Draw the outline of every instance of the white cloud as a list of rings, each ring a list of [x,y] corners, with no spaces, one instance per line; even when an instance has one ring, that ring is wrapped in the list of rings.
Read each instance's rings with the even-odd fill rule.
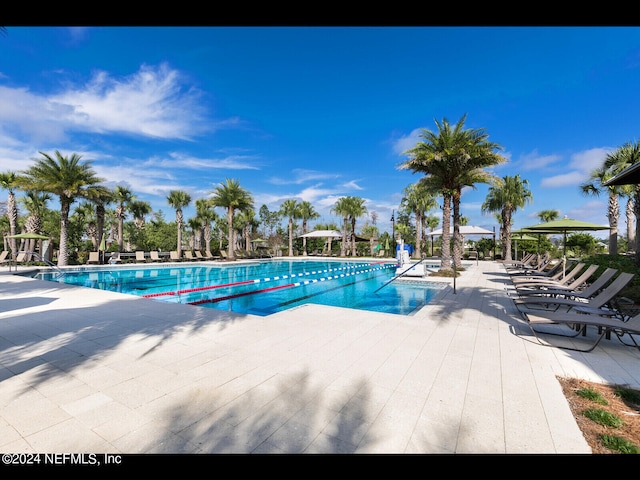
[[[85,85],[50,97],[47,102],[62,114],[58,119],[74,129],[101,133],[112,132],[122,132],[152,137],[189,139],[196,133],[204,130],[203,110],[199,101],[200,93],[194,89],[183,90],[181,83],[182,79],[179,73],[163,64],[156,68],[144,65],[134,75],[121,79],[112,78],[105,72],[99,72]]]

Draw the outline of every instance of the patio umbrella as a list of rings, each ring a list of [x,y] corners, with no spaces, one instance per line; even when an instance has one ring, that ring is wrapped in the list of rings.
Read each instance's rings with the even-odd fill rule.
[[[580,231],[590,231],[607,230],[611,228],[610,226],[600,225],[582,221],[570,219],[565,216],[563,219],[556,220],[531,226],[525,228],[530,232],[549,233],[553,234],[554,233],[563,235],[563,256],[566,255],[566,242],[567,232]]]
[[[517,251],[518,253],[517,244],[518,240],[523,241],[531,241],[540,240],[539,236],[535,237],[530,234],[521,232],[511,232],[511,237],[514,242],[515,246],[515,258],[517,259],[518,258]]]
[[[335,230],[315,230],[299,236],[301,237],[312,238],[338,238],[342,237],[342,233]]]

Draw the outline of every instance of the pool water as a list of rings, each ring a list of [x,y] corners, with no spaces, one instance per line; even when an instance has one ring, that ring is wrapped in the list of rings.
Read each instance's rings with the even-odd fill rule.
[[[204,263],[190,265],[152,266],[83,267],[67,271],[62,275],[55,272],[41,272],[36,276],[41,279],[135,295],[165,302],[188,304],[234,312],[264,316],[309,303],[404,315],[411,315],[429,302],[437,292],[445,286],[441,283],[420,281],[393,281],[397,266],[395,262],[372,262],[301,260],[275,260],[248,263],[208,265]]]

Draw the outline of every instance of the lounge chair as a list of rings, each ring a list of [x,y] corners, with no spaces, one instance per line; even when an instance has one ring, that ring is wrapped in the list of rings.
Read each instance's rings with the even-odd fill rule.
[[[608,268],[592,282],[585,289],[572,289],[569,287],[552,287],[534,290],[522,290],[518,291],[518,295],[523,296],[560,296],[575,299],[588,299],[599,293],[615,276],[618,273],[618,269]]]
[[[523,313],[523,317],[539,343],[546,346],[553,346],[564,349],[582,352],[590,352],[597,346],[604,337],[609,338],[613,332],[620,342],[627,346],[631,346],[640,349],[640,346],[634,335],[640,335],[640,313],[626,320],[618,318],[616,312],[609,310],[602,310],[589,313],[537,313],[529,312]],[[570,346],[553,345],[544,341],[539,337],[539,333],[564,337],[575,338],[581,334],[586,338],[586,327],[598,327],[598,334],[594,342],[586,348],[581,348]],[[552,327],[553,331],[541,331],[534,328],[536,326],[547,326],[551,325],[569,327],[569,329]],[[624,342],[625,335],[629,337],[631,343]]]
[[[514,285],[519,294],[542,293],[550,289],[566,291],[574,291],[579,292],[591,277],[600,267],[596,264],[592,264],[585,271],[581,265],[578,269],[578,266],[568,274],[561,280],[555,281],[544,279],[538,282],[527,282]],[[581,270],[582,272],[579,277],[573,279]]]
[[[135,254],[136,263],[146,263],[147,259],[146,261],[145,252],[143,251],[136,251]]]
[[[508,269],[509,268],[514,268],[521,267],[525,265],[531,265],[531,262],[535,261],[536,254],[531,253],[526,255],[520,260],[503,261],[503,266]]]
[[[556,281],[560,281],[562,278],[575,270],[576,266],[584,267],[584,263],[575,264],[577,263],[572,261],[563,265],[563,263],[559,262],[546,271],[527,275],[518,275],[520,276],[512,275],[511,277],[513,284],[519,284],[529,282]],[[577,274],[579,270],[578,269],[573,275]]]
[[[193,252],[189,250],[185,250],[187,251],[184,251],[184,259],[189,261],[193,261],[198,259],[193,255]]]
[[[152,249],[149,253],[149,257],[152,262],[160,262],[164,261],[160,257],[157,251],[153,250]]]
[[[581,312],[600,310],[606,307],[612,310],[612,302],[631,281],[635,275],[630,273],[622,272],[605,288],[596,295],[587,299],[581,298],[562,298],[555,296],[524,296],[514,299],[515,306],[523,313],[535,313],[540,310],[553,311],[558,311],[561,307],[565,308],[567,312],[579,307]]]
[[[210,250],[207,250],[205,253],[205,258],[211,260],[216,260],[221,258],[220,256],[216,256],[212,254]]]
[[[109,264],[118,264],[122,263],[122,260],[120,256],[120,252],[112,252],[109,260]]]
[[[183,260],[182,259],[179,254],[178,251],[171,251],[170,254],[170,260],[173,261],[179,262]]]
[[[89,256],[87,262],[87,264],[99,264],[100,262],[100,256],[99,252],[89,252]]]
[[[11,261],[10,254],[9,256],[10,252],[11,251],[5,250],[0,253],[0,263],[7,263]]]
[[[526,276],[548,277],[556,273],[558,269],[562,267],[562,261],[558,259],[554,259],[549,256],[545,256],[538,264],[533,267],[526,267],[506,270],[510,275],[515,277]]]
[[[503,264],[509,273],[518,272],[523,272],[536,270],[541,269],[550,261],[550,255],[547,253],[541,257],[533,253],[531,257],[527,257],[520,261],[503,262]]]
[[[584,269],[585,265],[584,263],[579,263],[569,270],[561,269],[550,277],[522,277],[512,278],[512,282],[517,289],[525,286],[546,285],[555,285],[553,284],[565,285],[572,281],[574,277]]]
[[[202,252],[198,250],[195,250],[194,252],[196,259],[201,260],[207,260],[202,254]]]

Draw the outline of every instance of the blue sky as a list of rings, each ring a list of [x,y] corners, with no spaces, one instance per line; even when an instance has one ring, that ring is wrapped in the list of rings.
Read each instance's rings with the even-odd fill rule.
[[[0,40],[0,171],[26,169],[41,152],[83,155],[109,186],[125,185],[172,221],[176,214],[165,201],[170,190],[181,189],[190,193],[193,203],[183,211],[187,219],[195,214],[195,199],[204,198],[227,177],[237,179],[254,197],[256,213],[263,204],[276,211],[285,199],[309,200],[321,215],[317,222],[341,222],[330,211],[339,197],[347,195],[362,197],[369,212],[376,212],[379,230],[391,232],[390,214],[400,206],[403,190],[421,176],[396,168],[405,158],[401,153],[416,144],[420,128],[436,130],[435,120],[455,123],[467,113],[466,128],[485,128],[491,141],[502,145],[508,162],[492,170],[499,177],[518,174],[529,182],[534,201],[514,215],[514,229],[536,224],[540,210],[554,209],[571,218],[606,225],[607,196],[585,197],[578,188],[610,151],[638,138],[640,131],[640,27],[315,27],[220,27],[8,27]],[[489,186],[480,185],[463,193],[461,212],[472,224],[499,231],[494,216],[480,213]],[[620,228],[624,233],[625,218],[621,215]]]

